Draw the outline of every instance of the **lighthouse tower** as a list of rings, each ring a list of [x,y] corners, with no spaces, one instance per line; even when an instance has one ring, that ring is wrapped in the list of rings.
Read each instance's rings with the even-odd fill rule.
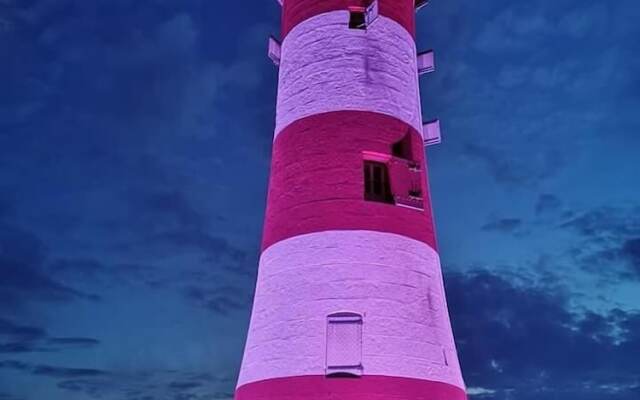
[[[430,201],[424,146],[439,142],[439,123],[422,123],[419,89],[419,75],[433,70],[433,52],[417,53],[415,39],[415,11],[426,2],[410,0],[283,0],[281,41],[270,38],[269,55],[279,68],[277,111],[267,206],[257,284],[247,340],[236,392],[236,400],[466,400],[466,396],[448,314]]]

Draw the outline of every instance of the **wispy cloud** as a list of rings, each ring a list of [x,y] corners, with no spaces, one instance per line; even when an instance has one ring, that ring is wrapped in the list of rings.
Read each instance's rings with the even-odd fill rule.
[[[632,357],[640,337],[633,327],[640,323],[640,313],[629,313],[617,310],[609,314],[588,313],[584,314],[571,311],[566,294],[552,287],[519,283],[485,270],[478,270],[471,273],[448,275],[445,279],[454,329],[468,386],[484,388],[473,395],[483,399],[534,398],[543,394],[540,388],[546,388],[545,396],[561,388],[568,397],[581,399],[597,395],[607,398],[612,393],[606,387],[626,387],[623,394],[631,400],[640,370]]]

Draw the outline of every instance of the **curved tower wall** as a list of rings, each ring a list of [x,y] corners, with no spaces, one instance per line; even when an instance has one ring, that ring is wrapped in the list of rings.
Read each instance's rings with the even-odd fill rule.
[[[380,16],[366,29],[349,28],[350,7],[366,5],[359,1],[339,0],[284,0],[276,125],[261,257],[249,331],[236,392],[237,400],[304,399],[405,399],[454,400],[466,398],[448,315],[430,205],[423,142],[415,42],[413,0],[380,0]],[[366,199],[366,165],[369,161],[385,167],[389,198],[382,202]]]

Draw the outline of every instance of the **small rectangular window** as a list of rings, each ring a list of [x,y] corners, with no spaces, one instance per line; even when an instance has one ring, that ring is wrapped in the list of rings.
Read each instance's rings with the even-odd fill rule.
[[[326,375],[334,376],[360,376],[362,373],[362,318],[359,314],[346,312],[329,315],[327,321]]]
[[[388,170],[387,165],[383,163],[370,161],[364,161],[364,177],[365,199],[369,201],[373,201],[393,204],[393,197],[391,193]]]
[[[412,147],[411,134],[407,133],[400,141],[396,142],[392,145],[392,152],[393,156],[407,160],[413,160],[412,153]]]
[[[350,13],[349,28],[352,29],[366,29],[366,17],[364,8],[356,7],[358,8],[354,7],[349,9]]]

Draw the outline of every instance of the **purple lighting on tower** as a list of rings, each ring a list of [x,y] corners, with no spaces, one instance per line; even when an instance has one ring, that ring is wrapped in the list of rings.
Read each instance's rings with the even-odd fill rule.
[[[433,52],[418,54],[414,40],[415,6],[424,3],[411,0],[284,0],[283,5],[282,44],[272,38],[269,42],[269,56],[280,69],[273,153],[261,257],[250,326],[236,393],[236,400],[329,400],[399,399],[466,400],[465,390],[449,320],[431,209],[424,145],[440,143],[439,122],[422,125],[418,74],[434,71]]]

